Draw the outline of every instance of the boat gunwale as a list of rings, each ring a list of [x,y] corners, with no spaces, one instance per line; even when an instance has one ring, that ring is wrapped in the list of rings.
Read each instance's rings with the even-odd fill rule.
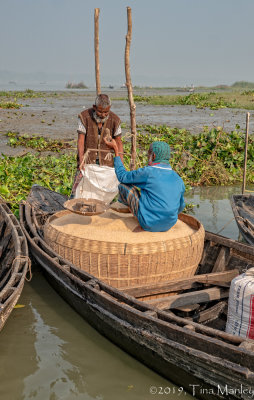
[[[18,221],[4,200],[0,197],[0,214],[5,222],[6,226],[10,228],[11,236],[10,240],[12,240],[14,249],[14,256],[11,267],[11,275],[8,281],[4,286],[0,292],[0,315],[1,321],[0,326],[0,330],[2,329],[11,311],[17,302],[23,288],[24,283],[28,267],[29,260],[28,253],[28,247],[25,234],[24,234]]]
[[[240,194],[238,195],[233,195],[230,200],[232,209],[235,219],[235,220],[242,235],[249,245],[254,245],[254,236],[246,226],[244,223],[244,219],[240,214],[239,210],[240,206],[237,206],[237,202],[241,199],[249,198],[249,197],[253,195],[249,194]],[[254,248],[253,246],[253,250],[254,252]]]

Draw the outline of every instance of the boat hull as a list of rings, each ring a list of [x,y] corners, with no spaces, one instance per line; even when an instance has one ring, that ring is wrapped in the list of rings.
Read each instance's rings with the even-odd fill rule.
[[[254,245],[254,195],[234,195],[231,199],[231,204],[234,216],[240,232],[245,241],[249,244]]]
[[[74,281],[61,269],[57,265],[31,238],[26,231],[30,250],[37,263],[42,267],[47,279],[56,292],[92,326],[99,332],[121,348],[156,372],[178,385],[191,394],[195,393],[196,398],[204,399],[215,398],[227,398],[221,393],[228,388],[232,390],[243,387],[247,391],[249,387],[254,386],[254,375],[248,370],[229,363],[221,358],[209,355],[205,352],[193,348],[177,341],[177,333],[169,335],[163,333],[156,325],[156,321],[144,316],[136,315],[137,311],[130,308],[115,304],[113,300],[99,292],[87,283],[79,285]],[[229,397],[237,399],[246,398],[236,394]]]
[[[27,242],[24,234],[21,229],[20,224],[10,210],[7,204],[0,198],[0,331],[2,330],[6,322],[17,302],[22,292],[29,262]]]

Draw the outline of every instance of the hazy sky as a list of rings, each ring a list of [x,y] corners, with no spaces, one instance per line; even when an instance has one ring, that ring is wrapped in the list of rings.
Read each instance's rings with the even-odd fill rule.
[[[131,48],[131,72],[133,84],[167,85],[206,84],[232,83],[238,80],[254,81],[254,54],[253,49],[254,27],[254,0],[96,0],[0,0],[0,71],[39,72],[66,74],[72,79],[83,74],[88,84],[94,83],[94,7],[100,7],[100,62],[102,83],[115,83],[124,82],[124,54],[127,25],[126,6],[132,7],[133,33]]]

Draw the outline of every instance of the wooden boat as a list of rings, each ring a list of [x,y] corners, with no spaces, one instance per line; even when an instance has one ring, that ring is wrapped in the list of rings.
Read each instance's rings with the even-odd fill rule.
[[[2,329],[6,321],[18,300],[23,288],[28,266],[29,259],[28,256],[28,249],[26,239],[18,221],[12,213],[6,203],[0,197],[0,330]]]
[[[45,242],[43,236],[43,227],[49,215],[62,210],[66,197],[35,185],[32,190],[25,204],[20,205],[20,213],[21,223],[29,243],[30,249],[37,263],[41,265],[50,283],[61,296],[96,329],[113,342],[151,368],[199,398],[226,398],[247,399],[250,391],[254,389],[254,346],[244,339],[225,333],[227,304],[230,282],[239,272],[254,266],[254,248],[212,233],[206,232],[204,251],[199,267],[198,274],[192,278],[134,287],[121,291],[108,285],[91,275],[79,269],[53,251]]]
[[[243,237],[248,244],[254,245],[254,195],[233,195],[231,199],[231,204],[234,216],[240,231]]]

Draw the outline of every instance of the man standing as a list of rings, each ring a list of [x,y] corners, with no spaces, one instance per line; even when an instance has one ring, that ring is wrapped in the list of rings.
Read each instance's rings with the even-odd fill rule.
[[[115,140],[109,141],[105,139],[106,144],[115,151],[115,157],[114,162],[116,174],[119,182],[119,201],[129,207],[131,211],[137,218],[142,228],[147,231],[160,232],[169,230],[177,222],[178,214],[185,208],[184,195],[185,187],[183,182],[179,175],[172,169],[169,163],[170,153],[170,147],[167,143],[158,141],[151,143],[148,154],[148,166],[134,171],[126,171],[119,156],[118,147]],[[137,188],[141,188],[141,193]]]
[[[88,164],[95,164],[113,167],[113,157],[109,157],[108,154],[110,151],[104,141],[104,139],[109,133],[110,139],[114,139],[122,160],[123,147],[121,137],[121,129],[119,117],[110,110],[111,106],[111,101],[108,95],[104,94],[99,94],[96,98],[93,107],[83,111],[79,114],[78,127],[77,166],[77,172],[72,190],[71,198],[75,196],[76,189],[82,177],[81,166],[85,152],[89,149],[95,149],[104,150],[100,152],[89,150],[88,159]]]

